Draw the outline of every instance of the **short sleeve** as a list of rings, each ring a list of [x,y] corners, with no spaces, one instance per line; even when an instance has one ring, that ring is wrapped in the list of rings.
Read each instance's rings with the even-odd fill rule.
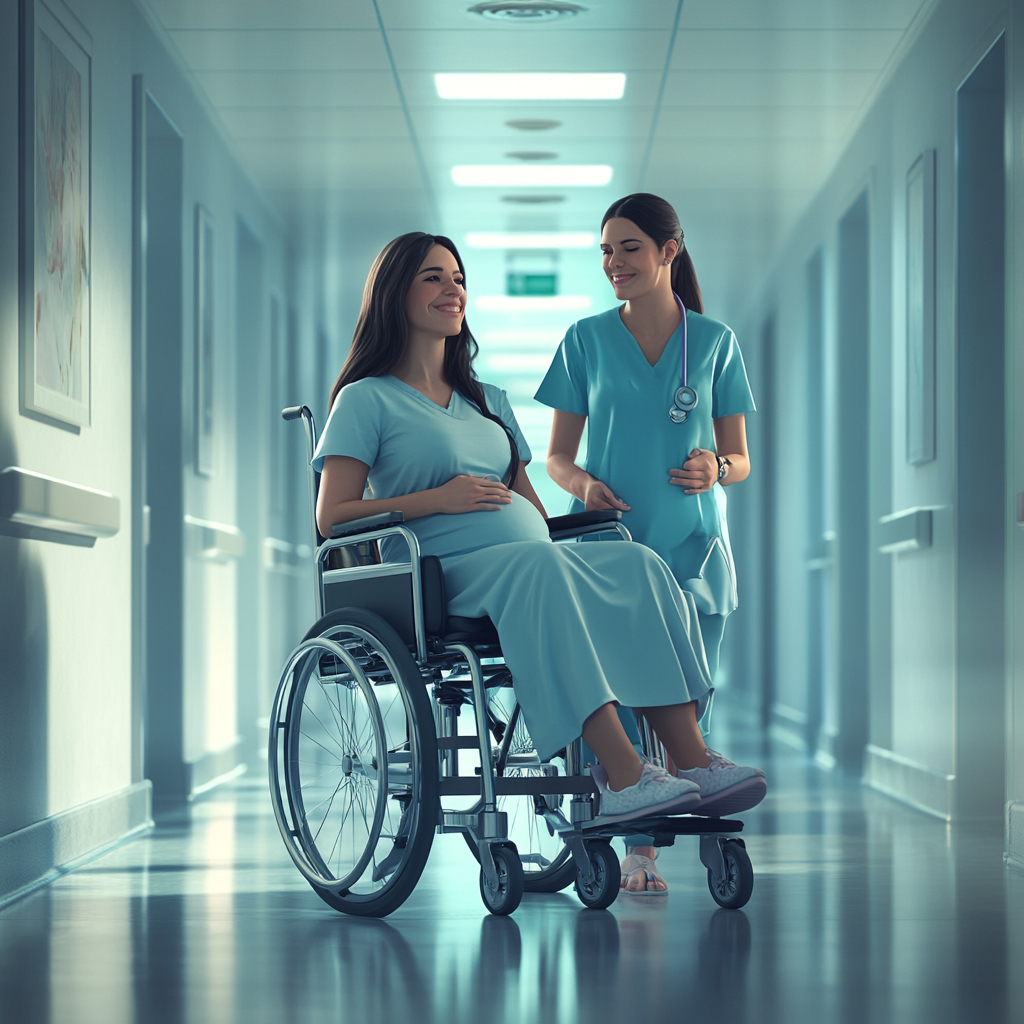
[[[589,385],[586,361],[575,323],[568,331],[560,344],[543,380],[534,397],[536,401],[555,409],[579,415],[588,415],[588,389]]]
[[[739,344],[733,332],[727,331],[716,354],[713,375],[712,398],[712,419],[752,412],[756,409]]]
[[[532,452],[519,426],[509,402],[505,391],[489,384],[484,384],[485,394],[491,412],[498,416],[509,429],[516,441],[520,459],[525,463],[532,460]]]
[[[370,387],[366,386],[363,381],[357,381],[342,388],[336,399],[316,449],[312,463],[315,470],[321,473],[325,456],[346,456],[359,460],[372,468],[378,455],[381,437],[381,413],[380,404]]]

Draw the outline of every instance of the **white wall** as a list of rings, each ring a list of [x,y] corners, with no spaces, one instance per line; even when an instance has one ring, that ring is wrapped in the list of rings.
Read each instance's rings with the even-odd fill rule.
[[[272,289],[287,308],[284,236],[275,215],[246,176],[178,64],[138,8],[128,0],[70,0],[70,9],[92,37],[92,134],[91,255],[92,421],[76,433],[18,413],[18,4],[0,6],[0,468],[14,465],[113,493],[121,500],[121,529],[115,537],[87,548],[0,537],[0,837],[90,800],[123,790],[139,780],[132,778],[131,490],[132,258],[132,75],[144,73],[146,85],[184,136],[184,378],[191,382],[193,210],[198,202],[211,211],[217,226],[217,443],[221,470],[209,481],[195,475],[190,465],[167,468],[186,475],[186,512],[232,524],[237,517],[235,464],[236,375],[234,277],[236,223],[241,217],[261,242],[266,302]],[[197,758],[238,734],[234,710],[239,682],[233,674],[234,644],[224,644],[234,630],[259,643],[258,622],[234,622],[234,566],[190,564],[185,610],[192,612],[188,634],[188,728],[183,756]],[[259,560],[263,537],[248,537],[248,557]],[[269,404],[269,374],[262,375],[257,403]],[[263,360],[266,337],[251,338],[255,358]],[[192,424],[191,408],[185,408],[184,423]]]
[[[1021,124],[1011,108],[1024,80],[1014,65],[1024,8],[991,0],[949,0],[939,5],[863,120],[852,141],[768,272],[736,327],[750,349],[767,315],[777,314],[776,393],[771,397],[788,483],[778,502],[775,552],[782,570],[773,584],[746,589],[743,601],[760,617],[768,600],[777,603],[776,700],[805,715],[813,689],[828,684],[811,673],[801,652],[807,650],[808,559],[814,555],[806,517],[806,471],[800,462],[807,435],[804,371],[807,339],[806,265],[817,248],[823,246],[827,292],[837,289],[836,228],[861,188],[869,188],[871,247],[869,393],[865,398],[863,431],[870,463],[869,502],[871,544],[868,648],[870,660],[865,696],[869,703],[869,738],[884,766],[880,774],[867,765],[872,780],[940,814],[952,813],[957,769],[957,686],[955,663],[955,320],[955,116],[957,87],[1001,29],[1007,28],[1012,135],[1007,158],[1015,192],[1021,189]],[[916,468],[905,461],[905,220],[906,172],[925,148],[937,151],[937,458]],[[1014,571],[1010,592],[1017,598],[1009,631],[1008,710],[1008,800],[1024,798],[1024,648],[1021,609],[1024,592],[1024,530],[1014,527],[1010,507],[1006,508]],[[878,517],[915,506],[934,506],[934,539],[930,549],[894,556],[877,554]],[[1024,491],[1024,454],[1020,449],[1024,390],[1018,313],[1008,321],[1008,367],[1014,368],[1016,410],[1008,410],[1008,492]],[[757,516],[757,489],[737,495],[738,517],[747,525]],[[1009,273],[1023,231],[1011,204],[1008,237]],[[834,301],[826,318],[826,358],[834,364],[837,326]],[[842,454],[833,443],[833,462],[820,471],[842,474]],[[798,744],[807,738],[797,726],[787,737]],[[844,383],[832,376],[830,403]],[[989,723],[994,736],[1003,729],[1002,720]],[[769,396],[757,395],[763,415]],[[785,715],[774,720],[785,729]]]

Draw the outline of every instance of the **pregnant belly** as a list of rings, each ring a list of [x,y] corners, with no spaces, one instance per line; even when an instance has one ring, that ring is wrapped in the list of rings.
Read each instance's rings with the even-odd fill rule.
[[[408,525],[418,535],[422,553],[442,557],[466,553],[495,545],[520,541],[550,540],[546,522],[532,503],[520,495],[514,495],[512,503],[495,511],[483,511],[451,515],[439,514],[412,521]]]

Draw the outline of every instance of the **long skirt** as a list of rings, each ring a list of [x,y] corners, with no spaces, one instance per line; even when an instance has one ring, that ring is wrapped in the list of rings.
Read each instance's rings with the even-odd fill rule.
[[[665,561],[639,543],[557,544],[541,541],[522,541],[492,546],[443,559],[449,614],[473,617],[489,616],[497,629],[506,663],[512,674],[515,693],[538,754],[546,758],[580,736],[584,719],[610,701],[634,708],[696,702],[699,720],[710,704],[713,689],[693,598],[679,587]]]

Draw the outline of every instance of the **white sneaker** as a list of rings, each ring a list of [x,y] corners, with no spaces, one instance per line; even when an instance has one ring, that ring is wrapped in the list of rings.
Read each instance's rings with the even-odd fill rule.
[[[600,793],[600,815],[602,819],[620,821],[660,814],[675,814],[688,813],[700,803],[700,785],[685,778],[675,778],[663,769],[645,761],[639,781],[632,786],[616,791],[609,789],[606,771],[598,765],[591,766],[591,774],[598,786]]]
[[[718,817],[739,812],[755,807],[766,796],[767,786],[764,772],[758,768],[737,765],[716,751],[707,748],[712,761],[709,766],[677,771],[677,777],[697,783],[701,796],[699,807],[693,813]]]

